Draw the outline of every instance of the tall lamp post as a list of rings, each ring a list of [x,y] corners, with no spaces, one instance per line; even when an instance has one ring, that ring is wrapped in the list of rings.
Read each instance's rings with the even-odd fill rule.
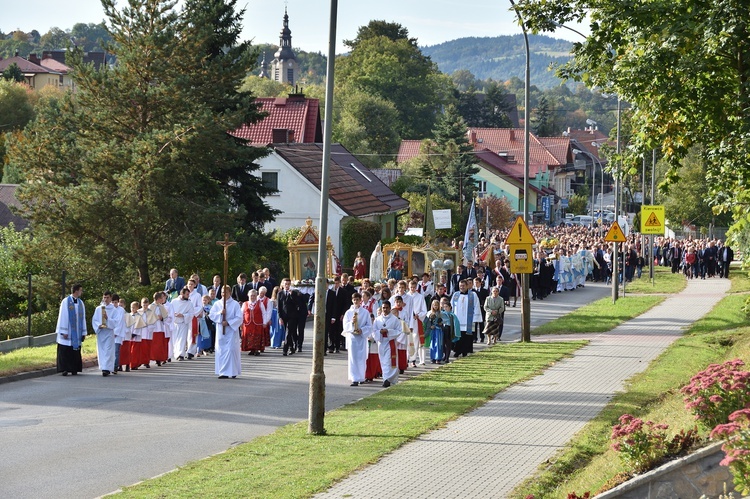
[[[530,90],[530,54],[528,36],[526,27],[514,0],[509,0],[515,12],[521,26],[524,35],[526,62],[525,64],[524,129],[524,174],[523,191],[524,195],[523,212],[523,218],[524,222],[528,223],[528,200],[529,156],[529,152]],[[522,288],[522,305],[521,342],[530,342],[530,311],[529,288],[529,274],[521,274]]]
[[[573,149],[573,153],[576,155],[582,154],[592,158],[592,185],[591,206],[592,224],[594,219],[595,199],[596,186],[595,181],[595,170],[598,163],[601,173],[601,189],[600,212],[603,219],[603,178],[604,176],[603,167],[599,159],[588,151]],[[601,233],[601,223],[600,225],[600,235]]]

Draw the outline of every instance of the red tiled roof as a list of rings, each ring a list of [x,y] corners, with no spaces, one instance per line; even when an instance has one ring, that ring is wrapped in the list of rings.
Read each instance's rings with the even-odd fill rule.
[[[577,129],[576,130],[568,129],[567,134],[568,138],[576,142],[586,150],[602,162],[606,162],[606,158],[601,158],[599,155],[599,148],[593,145],[594,142],[601,144],[610,143],[610,142],[607,136],[597,129],[587,129],[583,130]]]
[[[260,121],[250,125],[243,125],[232,133],[236,136],[248,140],[251,145],[265,146],[274,142],[273,133],[274,129],[292,130],[294,135],[293,142],[298,143],[309,143],[322,142],[322,130],[318,99],[313,99],[295,96],[287,98],[258,98],[259,110],[268,115]]]
[[[402,140],[399,149],[397,157],[397,163],[401,163],[418,155],[420,151],[422,140]]]
[[[40,60],[40,66],[59,73],[65,74],[69,73],[72,69],[64,64],[50,57]]]
[[[524,150],[524,130],[513,128],[469,128],[468,132],[470,141],[476,150],[480,150],[486,148],[499,153],[506,153],[516,158],[519,162],[523,162]],[[530,165],[538,164],[552,167],[563,166],[567,162],[560,162],[534,134],[530,132],[529,139],[529,161]]]
[[[329,195],[331,200],[344,210],[348,215],[357,217],[394,212],[408,208],[409,203],[392,191],[375,175],[340,144],[333,144],[331,150]],[[289,164],[301,173],[311,184],[320,190],[323,151],[321,142],[308,144],[277,144],[273,146],[274,150]]]
[[[45,74],[56,71],[35,64],[19,56],[15,56],[4,60],[0,60],[0,71],[3,71],[14,63],[17,64],[20,69],[23,73],[38,73]]]
[[[564,165],[573,161],[571,157],[569,161],[570,151],[570,141],[569,137],[538,137],[538,139],[543,146],[553,155],[560,165]]]
[[[483,166],[497,175],[521,189],[523,188],[523,166],[513,162],[509,162],[508,158],[497,154],[486,148],[475,153],[475,155]],[[544,192],[530,183],[528,188],[538,193]]]

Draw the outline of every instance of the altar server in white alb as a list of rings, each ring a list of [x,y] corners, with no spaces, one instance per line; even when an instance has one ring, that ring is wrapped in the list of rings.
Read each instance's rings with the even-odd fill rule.
[[[102,372],[103,377],[109,376],[115,364],[115,332],[119,327],[121,316],[112,303],[112,291],[105,291],[103,295],[102,304],[95,309],[92,319],[92,327],[96,335],[97,341],[97,352],[99,368]]]
[[[190,290],[186,287],[180,291],[180,297],[170,302],[174,319],[173,324],[172,338],[173,350],[173,358],[180,361],[184,360],[188,350],[188,337],[191,323],[195,313],[194,305],[190,300]]]
[[[391,314],[391,303],[385,300],[381,306],[381,314],[373,322],[372,336],[377,341],[383,379],[384,379],[383,386],[388,387],[398,382],[399,369],[397,364],[396,339],[402,332],[401,320],[397,317]]]
[[[351,386],[357,386],[365,381],[365,374],[368,355],[368,339],[372,332],[372,323],[369,311],[365,308],[361,306],[362,302],[362,296],[356,291],[352,296],[352,306],[345,312],[343,322],[343,335],[346,339],[348,358],[348,377],[351,382]]]
[[[235,378],[241,374],[241,359],[239,329],[243,322],[243,315],[239,303],[231,298],[231,289],[228,285],[223,287],[222,299],[217,301],[210,310],[209,317],[216,325],[215,360],[215,372],[219,379]]]
[[[414,281],[409,281],[409,290],[404,297],[404,301],[410,301],[409,306],[404,309],[410,311],[409,315],[404,314],[401,318],[409,325],[409,332],[407,346],[407,352],[413,367],[416,367],[418,361],[420,365],[425,365],[425,358],[423,321],[427,314],[427,310],[424,296],[418,292],[418,284]]]
[[[57,372],[61,372],[63,377],[69,374],[75,375],[82,371],[81,345],[87,333],[85,314],[85,307],[81,297],[83,290],[82,285],[74,284],[71,289],[71,294],[62,300],[60,307],[56,328],[57,352]]]

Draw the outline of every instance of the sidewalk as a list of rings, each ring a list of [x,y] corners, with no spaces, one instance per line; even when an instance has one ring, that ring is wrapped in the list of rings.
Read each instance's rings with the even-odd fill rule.
[[[383,458],[377,463],[349,477],[317,497],[326,499],[347,497],[357,499],[390,498],[404,496],[410,498],[503,498],[520,482],[531,475],[541,463],[548,459],[605,406],[614,393],[622,389],[625,381],[643,370],[691,324],[710,311],[729,289],[730,281],[725,279],[690,280],[687,288],[640,316],[607,333],[569,336],[564,339],[588,338],[590,344],[533,379],[502,392],[482,407],[450,423],[443,429],[426,434]],[[550,337],[536,339],[543,342]]]

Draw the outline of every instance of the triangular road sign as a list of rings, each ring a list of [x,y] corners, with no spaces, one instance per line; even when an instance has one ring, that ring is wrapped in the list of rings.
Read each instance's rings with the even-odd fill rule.
[[[521,216],[518,216],[507,237],[504,243],[511,245],[523,244],[527,245],[531,244],[532,245],[536,243],[536,240],[528,227],[528,226]]]
[[[658,217],[655,212],[651,212],[650,216],[648,218],[645,223],[646,228],[647,227],[661,227],[661,223]]]
[[[624,233],[620,227],[617,221],[614,221],[607,233],[605,237],[605,241],[618,243],[623,242],[627,239],[626,238]]]

